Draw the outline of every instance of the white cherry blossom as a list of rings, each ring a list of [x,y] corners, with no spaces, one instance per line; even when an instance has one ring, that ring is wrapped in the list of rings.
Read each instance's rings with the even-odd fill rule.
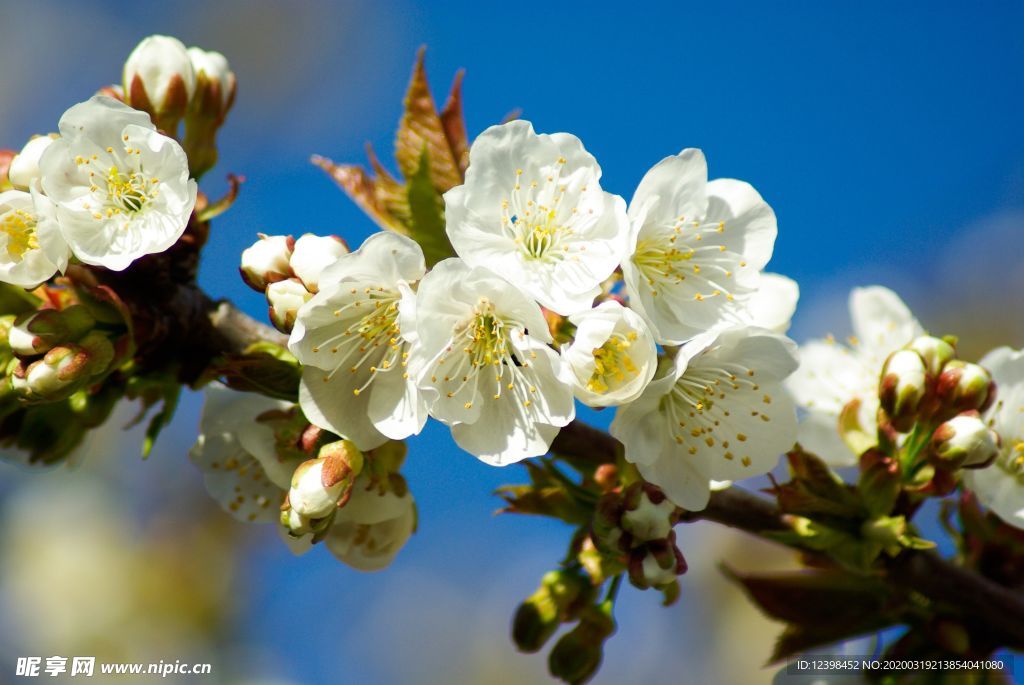
[[[796,368],[796,344],[783,336],[764,329],[743,327],[702,334],[679,349],[671,366],[651,382],[636,401],[620,408],[611,425],[611,433],[625,445],[625,458],[636,465],[644,479],[660,487],[674,503],[693,512],[705,508],[714,481],[736,480],[765,473],[775,466],[780,455],[796,443],[796,419],[794,403],[781,384]]]
[[[562,349],[562,355],[572,372],[575,396],[583,403],[595,407],[613,406],[627,403],[637,398],[653,376],[657,367],[657,349],[648,327],[639,315],[611,299],[592,309],[568,317],[576,327],[573,342]]]
[[[0,192],[0,281],[25,288],[33,288],[46,281],[58,271],[63,272],[67,265],[69,257],[69,249],[60,232],[55,218],[53,204],[35,187],[31,193],[15,190]]]
[[[560,428],[575,418],[571,376],[561,357],[548,345],[552,339],[540,307],[526,294],[488,269],[468,266],[462,259],[447,259],[436,265],[420,284],[417,300],[417,343],[409,365],[418,371],[418,384],[427,397],[431,415],[452,427],[453,438],[465,450],[491,465],[504,465],[545,453]]]
[[[775,280],[766,284],[766,297],[756,296],[762,283],[761,272],[771,257],[777,232],[776,215],[751,185],[734,179],[719,179],[708,182],[706,159],[699,149],[685,149],[678,155],[666,158],[656,165],[643,177],[628,208],[632,225],[628,257],[621,265],[631,305],[647,319],[659,342],[677,344],[720,326],[755,325],[784,330],[795,306],[797,291],[794,283]]]
[[[356,252],[342,255],[319,276],[319,292],[299,309],[288,347],[303,365],[299,402],[310,421],[353,441],[363,451],[383,444],[388,438],[400,439],[419,432],[426,420],[426,408],[407,365],[409,352],[415,340],[415,294],[411,287],[426,273],[423,253],[414,241],[389,231],[370,236]]]
[[[985,421],[1000,436],[1001,446],[999,455],[989,467],[964,472],[964,484],[976,494],[981,502],[1008,524],[1024,530],[1024,350],[1017,351],[1004,347],[991,351],[979,363],[990,372],[997,387],[996,401],[984,414]]]
[[[472,267],[485,267],[501,274],[545,307],[563,315],[590,308],[602,282],[617,268],[624,254],[629,227],[624,200],[600,189],[601,168],[576,137],[566,133],[536,135],[530,122],[519,120],[486,129],[472,144],[465,184],[449,190],[445,195],[446,231],[456,252]]]
[[[232,391],[217,382],[206,387],[199,437],[190,451],[190,459],[202,471],[207,491],[232,517],[245,522],[273,522],[278,520],[280,504],[289,488],[293,472],[302,459],[281,460],[276,452],[274,435],[271,427],[256,420],[263,412],[291,409],[291,403],[270,399],[257,394]]]
[[[364,480],[357,479],[349,500],[337,513],[324,542],[328,550],[339,560],[351,567],[361,571],[376,571],[388,566],[416,529],[417,513],[414,500],[409,492],[399,495],[392,492],[380,493],[373,489],[368,488]]]
[[[140,256],[163,251],[173,245],[185,230],[196,201],[197,186],[190,178],[185,153],[176,141],[157,132],[147,115],[106,96],[96,96],[69,109],[59,122],[61,137],[47,147],[40,161],[42,189],[55,204],[61,231],[77,258],[83,262],[120,271]]]
[[[848,302],[855,334],[846,346],[831,339],[810,341],[800,347],[800,367],[787,382],[787,387],[806,414],[800,424],[799,441],[804,448],[837,466],[853,464],[858,456],[844,443],[838,432],[838,420],[843,408],[852,401],[860,402],[857,416],[862,431],[871,437],[877,433],[878,389],[881,372],[887,356],[911,342],[924,332],[922,327],[899,297],[889,289],[879,286],[853,289]]]

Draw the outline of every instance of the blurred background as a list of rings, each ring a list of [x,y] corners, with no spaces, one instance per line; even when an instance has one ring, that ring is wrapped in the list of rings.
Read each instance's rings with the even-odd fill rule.
[[[686,146],[705,149],[712,177],[738,177],[753,183],[778,213],[780,231],[771,268],[798,280],[803,295],[791,334],[797,339],[850,332],[845,297],[852,286],[879,282],[897,290],[931,332],[961,334],[965,356],[975,358],[997,344],[1024,346],[1024,4],[1018,2],[840,3],[539,3],[534,7],[467,2],[248,0],[145,3],[0,0],[0,147],[19,149],[31,134],[53,131],[63,110],[119,78],[123,60],[142,36],[161,32],[227,55],[239,79],[238,100],[221,135],[220,164],[204,181],[205,192],[218,197],[227,171],[247,177],[237,204],[215,224],[200,280],[214,296],[229,297],[253,315],[265,315],[263,300],[237,278],[237,258],[257,233],[339,233],[354,247],[375,228],[308,158],[313,152],[345,162],[363,162],[365,140],[390,161],[391,140],[416,48],[428,44],[427,69],[440,100],[457,68],[466,67],[466,115],[471,136],[518,107],[540,132],[575,132],[602,164],[604,188],[627,197],[650,165]],[[370,575],[347,569],[322,550],[293,558],[272,529],[238,525],[208,501],[186,453],[197,431],[201,400],[189,395],[148,461],[139,459],[140,432],[119,430],[135,412],[126,405],[104,432],[94,435],[69,466],[44,473],[0,465],[0,681],[8,681],[17,655],[96,655],[102,660],[212,662],[214,675],[203,683],[534,683],[547,678],[544,657],[517,655],[507,635],[513,609],[563,553],[569,530],[550,522],[492,515],[499,505],[491,490],[524,477],[520,468],[493,469],[456,450],[445,429],[433,424],[413,442],[405,471],[420,506],[420,529],[390,569]],[[707,524],[679,529],[690,567],[678,605],[662,610],[657,595],[625,588],[599,683],[769,682],[775,669],[763,667],[779,627],[758,616],[716,567],[722,559],[743,570],[790,564],[787,554]],[[606,426],[612,416],[590,412],[587,418]]]

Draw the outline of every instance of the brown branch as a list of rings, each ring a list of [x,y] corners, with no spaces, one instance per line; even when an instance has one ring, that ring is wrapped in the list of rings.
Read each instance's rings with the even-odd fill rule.
[[[1024,648],[1024,594],[999,584],[979,574],[926,551],[905,551],[888,564],[886,576],[894,586],[907,593],[916,592],[937,603],[957,608],[989,633],[997,635],[1006,646]],[[709,504],[703,511],[685,513],[683,521],[708,520],[756,535],[790,529],[786,518],[772,501],[736,487],[711,494]],[[602,463],[612,462],[621,446],[616,439],[602,431],[577,421],[564,428],[551,447],[554,451],[575,460]]]

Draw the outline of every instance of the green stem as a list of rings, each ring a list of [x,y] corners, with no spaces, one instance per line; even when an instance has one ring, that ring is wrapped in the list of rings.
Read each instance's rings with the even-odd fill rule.
[[[605,597],[604,602],[615,604],[616,599],[623,579],[623,574],[620,573],[612,579],[611,584]]]

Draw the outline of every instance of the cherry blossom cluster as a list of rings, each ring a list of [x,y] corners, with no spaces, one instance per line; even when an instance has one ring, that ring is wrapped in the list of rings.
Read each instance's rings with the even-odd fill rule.
[[[780,384],[796,368],[795,345],[782,334],[796,305],[797,289],[792,280],[761,272],[770,258],[777,230],[774,212],[748,183],[725,179],[708,182],[704,154],[691,149],[661,161],[644,177],[630,204],[600,188],[601,168],[576,137],[566,134],[539,135],[523,120],[488,128],[472,143],[465,182],[444,195],[446,232],[457,256],[427,268],[417,243],[395,233],[378,233],[319,272],[307,303],[277,311],[274,322],[294,320],[288,346],[302,365],[301,407],[312,423],[352,440],[362,450],[419,433],[429,415],[449,426],[457,445],[489,464],[504,465],[545,454],[558,432],[576,416],[574,399],[593,407],[620,406],[611,432],[625,444],[627,459],[680,506],[698,510],[706,504],[710,483],[766,473],[795,441],[796,411]],[[264,237],[242,256],[242,275],[276,305],[275,284],[291,282],[292,242],[285,236]]]

